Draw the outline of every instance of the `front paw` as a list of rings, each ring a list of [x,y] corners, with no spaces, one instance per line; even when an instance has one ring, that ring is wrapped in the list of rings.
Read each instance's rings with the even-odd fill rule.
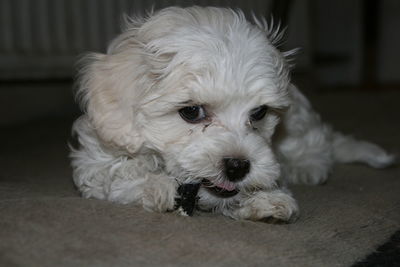
[[[295,221],[298,217],[299,212],[297,203],[290,195],[284,192],[279,190],[268,192],[260,191],[255,193],[248,198],[243,201],[237,209],[233,212],[232,216],[236,219],[246,219],[256,221],[263,221],[269,223],[291,223]]]
[[[155,180],[153,176],[145,185],[143,192],[142,201],[143,206],[146,210],[160,212],[164,212],[173,210],[175,205],[175,201],[177,190],[177,183],[175,180],[168,177],[156,177],[159,178]]]

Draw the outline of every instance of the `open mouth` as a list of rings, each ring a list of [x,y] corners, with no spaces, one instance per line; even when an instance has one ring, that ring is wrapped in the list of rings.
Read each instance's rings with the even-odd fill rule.
[[[225,182],[217,184],[215,184],[210,181],[206,179],[202,179],[202,185],[212,194],[219,197],[223,198],[227,198],[235,196],[239,191],[234,183],[229,182]]]

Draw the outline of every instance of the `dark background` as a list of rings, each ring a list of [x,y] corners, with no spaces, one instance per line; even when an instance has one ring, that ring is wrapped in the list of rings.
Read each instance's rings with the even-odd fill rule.
[[[76,69],[75,63],[79,56],[89,51],[104,52],[109,41],[119,33],[122,14],[139,14],[153,7],[157,9],[171,5],[187,6],[192,4],[237,7],[242,8],[248,15],[252,12],[270,19],[272,14],[276,20],[281,20],[283,25],[288,25],[286,41],[281,49],[285,50],[297,47],[303,48],[296,60],[297,65],[293,73],[293,78],[308,95],[323,94],[327,92],[357,92],[364,95],[373,92],[380,94],[389,91],[398,90],[400,82],[400,34],[400,1],[394,0],[346,0],[330,1],[318,0],[266,1],[262,0],[236,1],[218,0],[187,1],[83,0],[0,0],[0,111],[2,115],[0,121],[0,128],[10,127],[49,118],[70,120],[79,114],[79,110],[74,103],[71,90]]]

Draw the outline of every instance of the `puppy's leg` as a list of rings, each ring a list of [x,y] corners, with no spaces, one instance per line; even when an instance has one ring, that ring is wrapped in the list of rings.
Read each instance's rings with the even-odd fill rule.
[[[84,197],[91,198],[105,199],[124,204],[131,203],[141,204],[146,210],[161,211],[173,210],[178,185],[174,178],[166,174],[162,170],[162,160],[154,154],[139,154],[134,157],[130,157],[123,155],[115,155],[112,150],[102,146],[93,129],[85,117],[83,117],[75,122],[74,129],[80,146],[77,148],[71,148],[71,154],[74,182]]]
[[[290,183],[295,183],[318,184],[325,182],[333,164],[332,145],[332,131],[330,127],[321,122],[319,115],[313,110],[309,102],[293,84],[290,88],[290,93],[292,101],[292,105],[284,116],[280,130],[277,135],[276,150],[281,162],[283,180]]]
[[[318,125],[308,130],[301,135],[288,137],[280,143],[280,149],[279,153],[281,162],[282,169],[281,171],[284,181],[289,183],[318,184],[324,183],[327,179],[330,171],[334,162],[332,153],[331,130],[327,127],[323,125]]]
[[[257,221],[274,222],[293,222],[297,219],[299,212],[297,203],[289,194],[281,190],[275,190],[270,192],[260,191],[255,192],[240,202],[238,207],[233,210],[229,215],[236,219],[245,219]]]
[[[85,197],[93,197],[101,199],[106,199],[115,202],[125,204],[133,203],[142,205],[146,210],[164,212],[173,209],[178,185],[175,179],[161,172],[155,173],[149,172],[144,166],[146,159],[135,158],[135,159],[114,161],[92,170],[89,168],[94,168],[93,164],[84,169],[86,172],[75,170],[75,183]]]
[[[140,203],[146,210],[151,211],[164,212],[173,210],[174,208],[178,185],[174,178],[162,173],[160,174],[147,173],[143,178],[129,179],[129,176],[122,176],[119,180],[118,178],[113,181],[110,186],[108,198],[109,200],[121,203]]]

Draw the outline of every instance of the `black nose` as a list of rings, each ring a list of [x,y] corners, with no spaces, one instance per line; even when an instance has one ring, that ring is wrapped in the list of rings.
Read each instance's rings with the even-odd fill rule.
[[[229,180],[233,182],[237,181],[241,179],[249,172],[250,168],[250,164],[249,160],[245,159],[229,158],[225,158],[223,159],[225,170],[225,174],[228,179]]]

